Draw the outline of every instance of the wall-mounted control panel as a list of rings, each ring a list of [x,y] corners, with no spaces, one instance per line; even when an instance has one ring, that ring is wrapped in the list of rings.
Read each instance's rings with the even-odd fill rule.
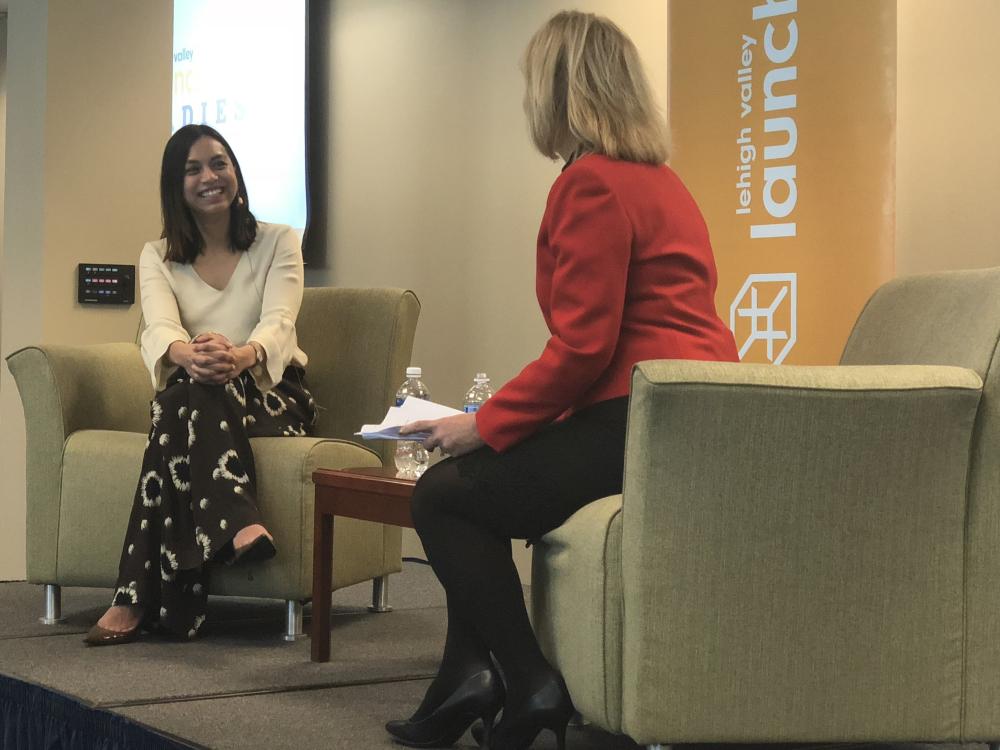
[[[130,305],[135,302],[135,265],[96,263],[79,263],[78,268],[78,303]]]

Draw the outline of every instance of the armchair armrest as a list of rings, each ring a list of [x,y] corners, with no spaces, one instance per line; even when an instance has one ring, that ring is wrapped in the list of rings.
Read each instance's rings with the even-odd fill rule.
[[[973,371],[951,367],[780,367],[725,363],[660,361],[640,363],[633,372],[622,515],[623,658],[622,728],[638,742],[848,741],[854,738],[939,736],[958,727],[962,663],[964,538],[969,451],[983,382]]]
[[[26,347],[9,355],[7,361],[21,395],[27,419],[37,416],[55,419],[52,425],[64,433],[59,445],[70,433],[83,429],[102,429],[145,433],[149,427],[149,406],[153,391],[137,345],[130,343],[108,343],[81,346],[51,345]]]
[[[153,390],[136,344],[112,343],[83,346],[36,346],[18,350],[7,357],[7,363],[19,390],[25,417],[26,434],[27,526],[27,575],[31,582],[51,582],[56,574],[56,549],[63,446],[69,435],[81,429],[104,429],[145,433],[149,426],[148,406]]]

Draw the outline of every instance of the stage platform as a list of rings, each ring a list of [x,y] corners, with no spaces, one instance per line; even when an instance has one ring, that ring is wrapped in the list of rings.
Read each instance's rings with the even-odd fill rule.
[[[284,614],[283,602],[212,597],[200,638],[187,644],[149,635],[130,645],[100,648],[85,648],[80,639],[106,608],[111,592],[97,589],[63,589],[64,625],[46,626],[37,622],[43,606],[42,587],[20,583],[0,583],[0,750],[175,750],[183,748],[324,750],[397,748],[382,728],[386,719],[408,716],[420,700],[435,670],[445,636],[446,614],[443,592],[427,565],[407,561],[403,572],[390,578],[391,613],[369,613],[371,585],[358,585],[334,593],[331,662],[311,663],[309,638],[292,643],[283,642]],[[677,746],[687,750],[986,750],[985,745],[857,745]],[[626,738],[584,727],[569,729],[568,750],[635,750],[638,746]],[[542,750],[555,748],[554,737],[546,731],[533,747]],[[468,732],[454,747],[465,750],[478,747]],[[27,740],[17,727],[33,723],[39,733]]]
[[[148,635],[129,645],[99,648],[85,648],[80,639],[108,606],[109,590],[64,588],[62,602],[66,624],[48,627],[37,622],[43,606],[42,587],[21,583],[0,583],[0,749],[46,747],[55,750],[134,750],[166,748],[327,748],[398,748],[383,730],[385,720],[411,714],[436,670],[445,635],[446,617],[443,592],[427,565],[406,562],[403,573],[390,577],[391,613],[369,613],[371,585],[354,586],[334,593],[331,662],[311,663],[309,638],[288,644],[281,639],[285,615],[283,602],[213,597],[199,639],[185,644]],[[621,750],[638,747],[627,739],[584,728],[570,730],[567,744],[574,750]],[[17,733],[29,720],[40,734],[28,745]],[[535,745],[542,750],[556,747],[551,734],[547,732]],[[469,732],[455,746],[461,750],[477,747]]]

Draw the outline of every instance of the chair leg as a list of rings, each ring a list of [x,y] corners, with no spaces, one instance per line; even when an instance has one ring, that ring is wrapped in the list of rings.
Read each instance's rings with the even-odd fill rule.
[[[38,620],[44,625],[54,625],[64,623],[66,619],[61,616],[61,586],[53,584],[44,584],[45,608],[45,615]]]
[[[389,604],[388,586],[389,582],[389,576],[385,575],[372,580],[372,604],[369,608],[369,612],[382,613],[391,612],[392,608]]]
[[[306,637],[303,626],[303,603],[297,600],[286,600],[286,630],[282,640],[293,642],[302,639]]]

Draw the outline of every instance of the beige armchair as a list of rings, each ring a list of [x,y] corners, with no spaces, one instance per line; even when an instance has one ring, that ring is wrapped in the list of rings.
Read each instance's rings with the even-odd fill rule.
[[[893,281],[875,292],[856,324],[838,367],[787,367],[672,361],[642,362],[633,373],[623,494],[588,505],[535,546],[532,595],[534,625],[545,650],[563,672],[577,708],[593,723],[652,747],[673,743],[874,742],[886,741],[987,742],[996,750],[1000,731],[1000,324],[1000,269],[912,277]]]
[[[45,585],[47,623],[59,620],[60,586],[112,587],[138,476],[149,423],[150,380],[136,344],[118,343],[87,346],[42,346],[25,348],[7,357],[24,405],[27,445],[27,580]],[[252,438],[258,476],[259,503],[267,525],[277,539],[278,555],[268,563],[214,570],[211,585],[213,594],[286,599],[288,640],[302,635],[302,605],[312,591],[313,487],[311,476],[314,469],[379,465],[389,454],[353,443],[353,432],[364,422],[378,421],[390,405],[410,357],[420,305],[412,292],[393,289],[306,289],[297,324],[300,346],[310,356],[307,378],[320,411],[314,437]],[[399,528],[346,519],[337,524],[334,542],[334,589],[373,579],[373,608],[387,610],[387,575],[401,569]]]

